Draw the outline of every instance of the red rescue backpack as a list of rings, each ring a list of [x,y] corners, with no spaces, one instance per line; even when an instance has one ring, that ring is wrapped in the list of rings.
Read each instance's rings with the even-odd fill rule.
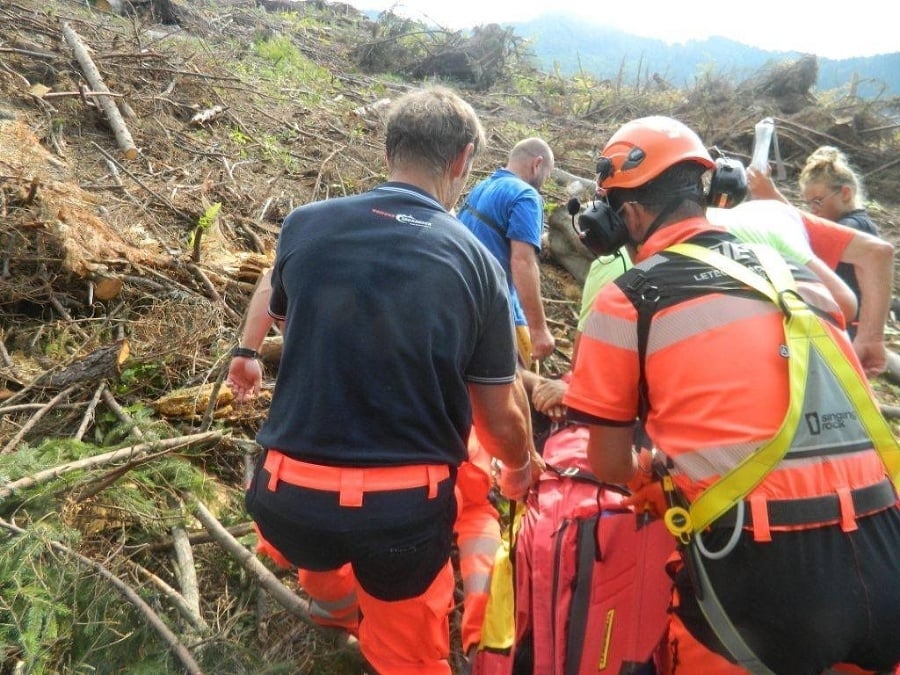
[[[515,645],[506,655],[481,653],[473,672],[494,675],[580,675],[606,673],[611,675],[655,673],[655,660],[664,648],[671,583],[664,566],[676,544],[661,520],[647,520],[620,503],[627,490],[601,482],[591,473],[587,456],[588,429],[582,425],[571,425],[549,436],[542,452],[548,467],[529,496],[514,545],[515,606]]]

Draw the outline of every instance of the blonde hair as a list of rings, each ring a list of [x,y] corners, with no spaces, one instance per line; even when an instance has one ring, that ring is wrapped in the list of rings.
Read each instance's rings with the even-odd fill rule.
[[[832,146],[821,146],[809,156],[800,174],[798,181],[801,190],[805,190],[806,186],[811,183],[825,183],[836,189],[846,186],[850,187],[855,208],[862,208],[864,200],[862,181],[851,167],[845,154],[837,148]]]

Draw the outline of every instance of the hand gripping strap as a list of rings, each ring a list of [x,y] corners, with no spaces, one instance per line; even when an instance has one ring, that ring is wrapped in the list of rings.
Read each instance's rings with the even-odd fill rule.
[[[789,449],[801,417],[811,347],[819,352],[846,393],[886,467],[895,486],[900,486],[900,448],[887,423],[870,397],[867,385],[834,342],[822,322],[798,295],[795,282],[785,261],[774,251],[766,247],[752,247],[768,276],[768,280],[741,264],[713,250],[690,244],[678,244],[666,250],[701,260],[755,289],[780,307],[785,316],[784,321],[785,338],[789,351],[789,404],[784,420],[775,436],[701,493],[690,506],[691,528],[694,532],[701,531],[740,501],[773,470]]]

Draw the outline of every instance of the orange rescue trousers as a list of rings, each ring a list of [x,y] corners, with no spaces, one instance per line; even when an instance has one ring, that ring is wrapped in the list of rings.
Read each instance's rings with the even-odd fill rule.
[[[329,571],[298,570],[298,582],[310,597],[310,615],[319,625],[343,628],[359,638],[362,654],[378,673],[403,675],[407,673],[449,675],[449,620],[455,583],[450,560],[422,594],[409,600],[385,601],[370,595],[360,586],[349,563]],[[469,446],[470,459],[459,467],[455,489],[458,507],[455,527],[464,595],[461,636],[464,653],[479,644],[495,554],[500,544],[499,515],[489,499],[491,480],[490,457],[477,441],[473,432]],[[362,493],[344,495],[347,488],[346,480],[337,485],[325,484],[317,473],[331,473],[335,468],[322,467],[310,472],[308,463],[302,465],[270,451],[264,466],[270,474],[269,489],[276,489],[279,480],[294,484],[316,480],[318,489],[339,489],[342,503],[354,506],[362,503]],[[288,567],[291,563],[257,528],[259,553],[268,556],[281,566]],[[367,476],[369,488],[388,489],[387,485],[377,485]],[[445,478],[443,474],[428,477],[428,483]],[[377,476],[378,472],[366,471]]]
[[[469,460],[460,466],[457,477],[456,490],[458,514],[454,529],[456,534],[460,571],[463,583],[464,599],[461,632],[463,653],[468,654],[472,648],[479,645],[496,553],[501,543],[499,515],[489,498],[491,487],[491,457],[478,441],[474,429],[470,436],[468,448]]]
[[[447,566],[441,571],[427,590],[419,597],[400,601],[381,601],[366,593],[356,582],[349,564],[335,571],[322,572],[298,571],[298,581],[311,598],[311,611],[315,620],[323,625],[340,626],[358,636],[363,655],[376,672],[386,675],[449,675],[449,620],[454,584],[453,572],[448,560]]]

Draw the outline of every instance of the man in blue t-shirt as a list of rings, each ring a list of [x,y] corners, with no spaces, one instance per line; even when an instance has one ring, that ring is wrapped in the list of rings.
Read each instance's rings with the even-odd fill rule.
[[[477,184],[459,210],[458,217],[496,257],[506,272],[515,320],[520,358],[525,368],[530,368],[532,359],[544,359],[553,352],[555,341],[548,327],[542,302],[538,257],[543,226],[543,202],[539,191],[554,167],[554,155],[548,144],[540,138],[533,137],[522,140],[514,146],[509,155],[507,165]]]

